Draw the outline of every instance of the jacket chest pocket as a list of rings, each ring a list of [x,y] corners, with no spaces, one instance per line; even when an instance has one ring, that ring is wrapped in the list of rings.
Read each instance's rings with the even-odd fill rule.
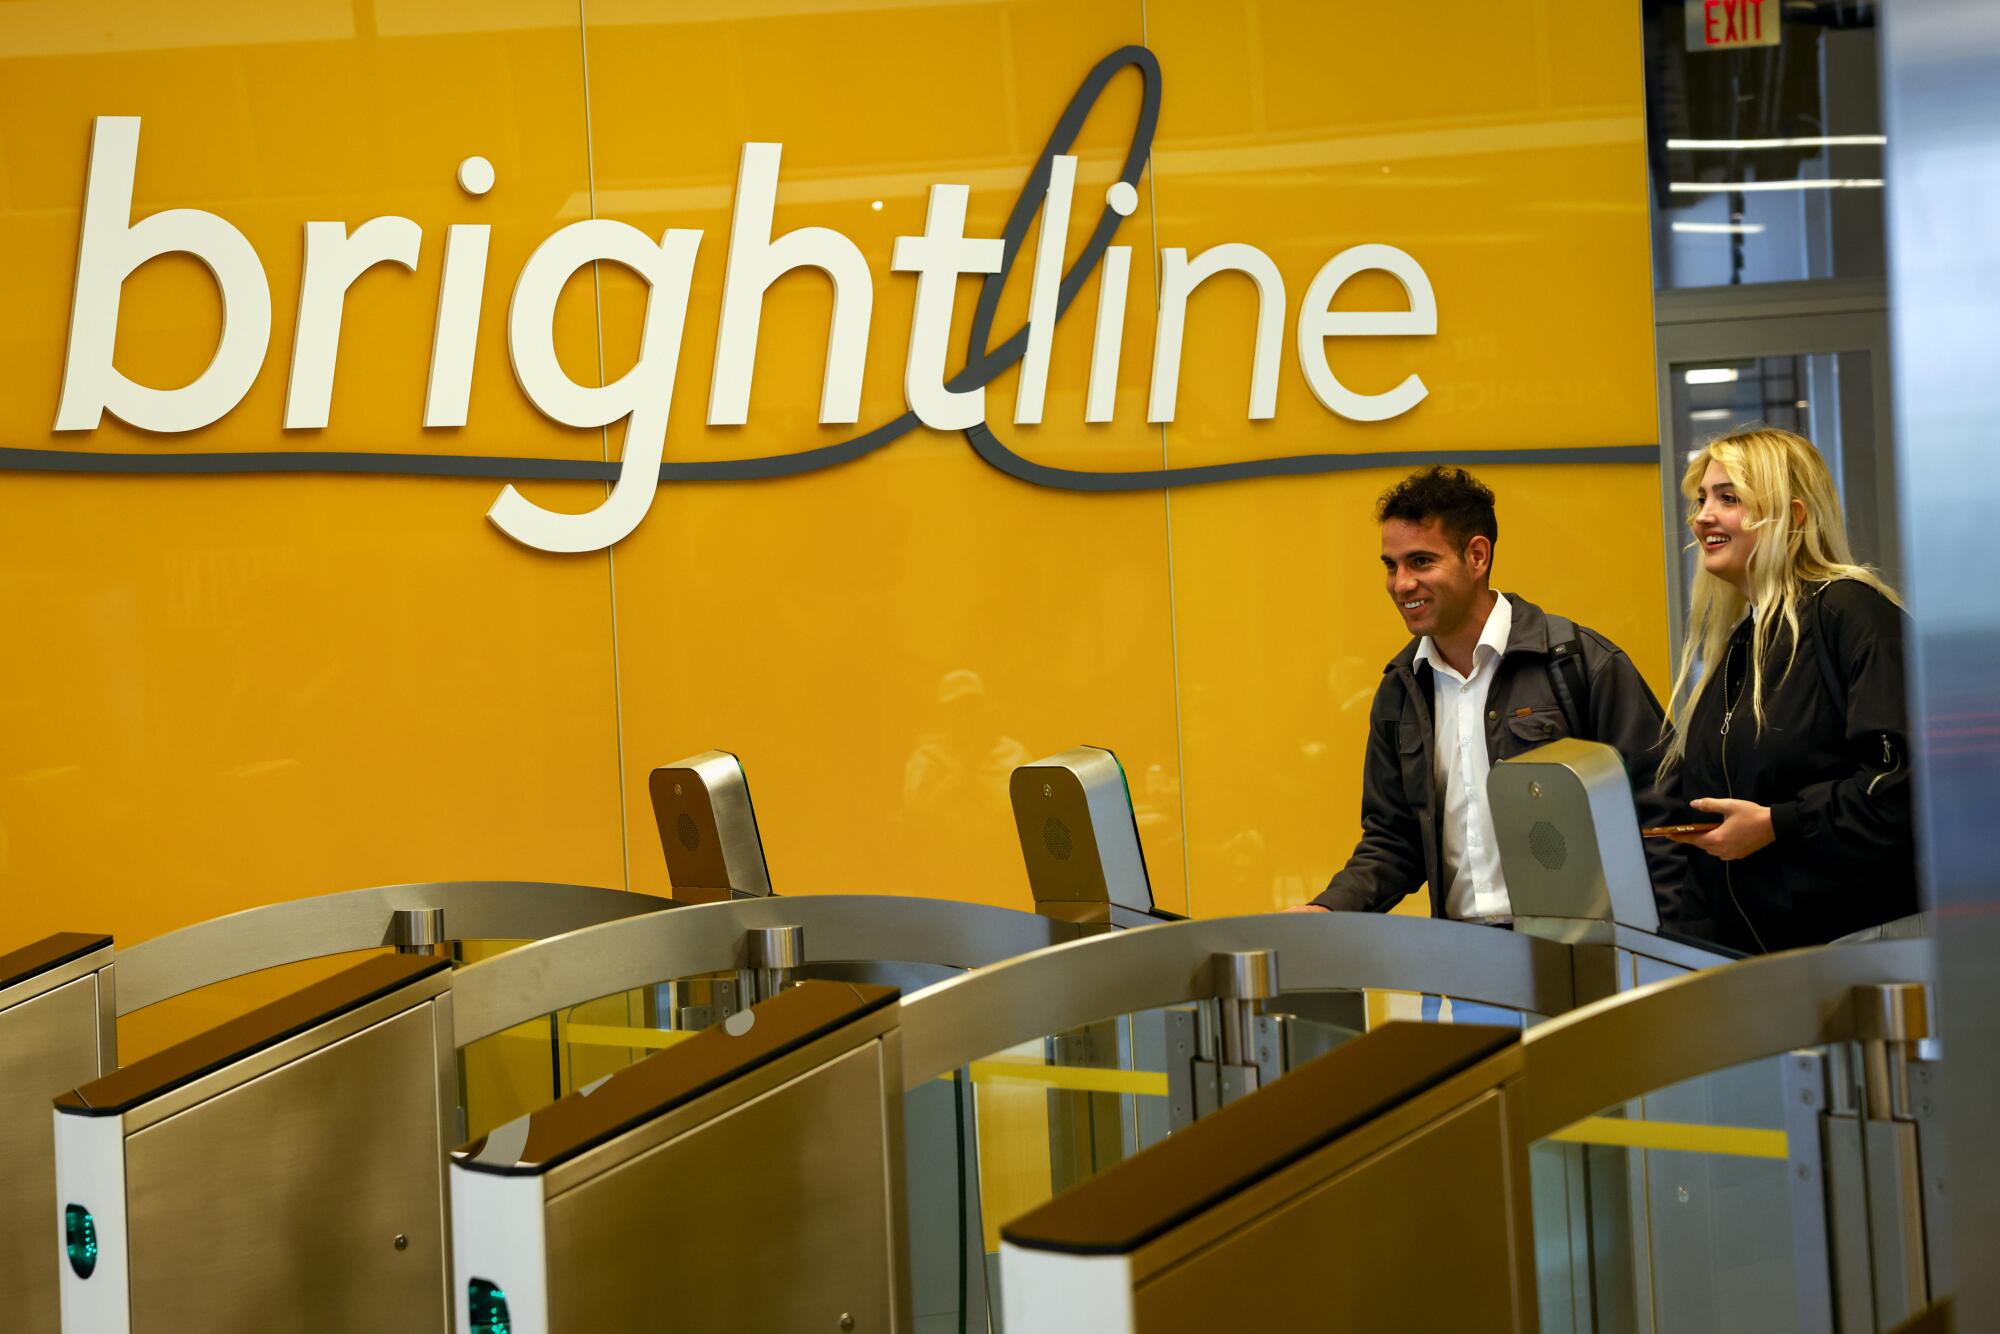
[[[1431,778],[1427,762],[1424,730],[1420,725],[1406,719],[1398,723],[1396,738],[1401,779],[1405,793],[1413,807],[1420,811],[1427,811],[1431,789]]]
[[[1504,752],[1503,758],[1509,758],[1550,741],[1568,735],[1568,728],[1559,708],[1552,707],[1544,709],[1537,708],[1525,714],[1514,714],[1506,717],[1501,739]]]

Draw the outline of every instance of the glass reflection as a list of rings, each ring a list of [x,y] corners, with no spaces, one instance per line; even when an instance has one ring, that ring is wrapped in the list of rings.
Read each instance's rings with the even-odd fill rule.
[[[1877,77],[1876,5],[1869,0],[1805,0],[1764,6],[1779,30],[1777,44],[1708,50],[1701,36],[1702,3],[1648,4],[1646,28],[1647,97],[1657,287],[1700,287],[1880,275],[1884,272],[1883,217],[1884,152]]]

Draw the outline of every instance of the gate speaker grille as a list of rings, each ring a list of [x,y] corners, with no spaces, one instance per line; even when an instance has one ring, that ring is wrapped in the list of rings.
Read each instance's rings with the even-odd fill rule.
[[[679,840],[685,849],[691,852],[696,850],[701,841],[699,828],[690,815],[683,813],[678,818],[676,827]]]
[[[1552,824],[1546,821],[1536,823],[1530,830],[1528,842],[1531,853],[1544,868],[1552,871],[1559,870],[1565,865],[1567,856],[1566,842],[1561,832]]]
[[[1065,823],[1055,817],[1049,817],[1046,821],[1043,830],[1045,845],[1051,856],[1060,861],[1067,861],[1073,853],[1073,839]]]

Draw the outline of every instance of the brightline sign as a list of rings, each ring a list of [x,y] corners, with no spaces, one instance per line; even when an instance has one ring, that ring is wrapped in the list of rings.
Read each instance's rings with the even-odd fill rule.
[[[553,553],[598,551],[628,536],[643,519],[661,480],[789,475],[858,457],[920,425],[966,433],[984,458],[1027,480],[1080,489],[1129,489],[1354,466],[1355,456],[1317,455],[1134,473],[1083,473],[1031,464],[1003,446],[986,425],[985,385],[1019,361],[1015,425],[1041,422],[1054,327],[1098,263],[1103,265],[1084,421],[1112,421],[1132,247],[1109,243],[1131,212],[1158,118],[1161,73],[1151,52],[1135,45],[1100,60],[1076,93],[1044,149],[999,238],[965,236],[966,185],[933,185],[923,235],[897,238],[889,267],[917,278],[903,386],[908,413],[845,442],[786,455],[698,464],[664,463],[665,436],[701,229],[671,228],[656,240],[624,222],[593,218],[562,227],[537,246],[515,282],[507,319],[512,371],[528,399],[549,419],[580,429],[625,422],[623,451],[606,501],[581,515],[544,510],[507,484],[487,513],[515,541]],[[107,411],[135,427],[167,434],[199,430],[239,405],[265,364],[272,330],[269,283],[257,251],[230,221],[201,209],[172,209],[131,221],[140,118],[103,116],[94,124],[67,354],[54,430],[93,431]],[[763,296],[775,279],[799,267],[824,271],[834,291],[818,421],[856,424],[873,306],[873,271],[859,248],[839,231],[815,226],[771,236],[782,145],[748,142],[741,155],[706,422],[713,427],[743,425],[748,417]],[[1382,394],[1361,394],[1339,383],[1325,358],[1326,337],[1436,334],[1436,297],[1419,261],[1391,244],[1360,244],[1332,256],[1309,282],[1296,319],[1295,352],[1310,389],[1325,409],[1350,421],[1386,421],[1417,407],[1428,391],[1414,373]],[[309,221],[283,424],[307,432],[327,426],[346,289],[378,263],[416,269],[423,229],[410,218],[385,216],[363,222]],[[190,254],[211,270],[222,298],[223,328],[211,364],[188,385],[160,390],[134,383],[112,364],[122,284],[146,260],[175,251]],[[1160,308],[1153,349],[1147,420],[1170,423],[1176,410],[1186,299],[1197,285],[1223,271],[1248,275],[1259,293],[1248,419],[1273,418],[1288,299],[1277,265],[1257,247],[1232,241],[1190,257],[1183,247],[1162,248]],[[597,260],[625,265],[649,285],[637,362],[609,385],[579,386],[560,367],[553,340],[553,307],[570,276]],[[424,413],[425,427],[463,427],[468,417],[475,337],[486,284],[487,224],[448,227]],[[1128,65],[1142,72],[1146,91],[1130,148],[1082,254],[1063,271],[1077,163],[1067,151],[1108,80]],[[1035,215],[1040,217],[1027,325],[997,347],[987,347],[997,299]],[[1346,312],[1329,308],[1344,283],[1368,269],[1394,276],[1407,296],[1405,310]],[[947,344],[958,277],[984,274],[965,367],[947,375]],[[492,188],[492,168],[476,157],[460,168],[460,187],[475,195]]]

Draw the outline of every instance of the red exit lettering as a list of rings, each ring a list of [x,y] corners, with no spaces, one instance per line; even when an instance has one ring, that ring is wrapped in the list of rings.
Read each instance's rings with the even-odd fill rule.
[[[1723,46],[1761,42],[1764,37],[1763,9],[1768,0],[1703,0],[1703,33],[1705,44],[1711,46]]]

